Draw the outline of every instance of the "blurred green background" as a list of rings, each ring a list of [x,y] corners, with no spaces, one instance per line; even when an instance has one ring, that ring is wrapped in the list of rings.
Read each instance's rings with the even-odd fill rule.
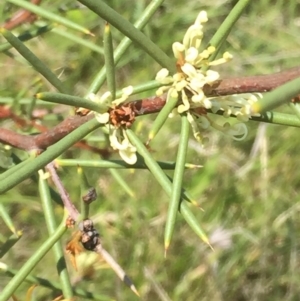
[[[236,301],[257,300],[299,300],[300,291],[299,226],[299,201],[300,170],[297,165],[299,150],[299,130],[294,128],[248,122],[249,135],[243,142],[235,142],[215,131],[203,133],[209,140],[203,149],[191,135],[187,162],[204,165],[202,169],[186,170],[183,186],[197,199],[204,211],[194,208],[194,212],[209,236],[214,247],[215,253],[197,237],[179,215],[173,242],[165,260],[163,242],[164,225],[168,206],[168,197],[148,171],[136,170],[120,170],[135,195],[131,198],[117,183],[108,171],[89,168],[84,169],[90,183],[98,189],[99,200],[91,205],[91,216],[100,232],[103,244],[126,271],[135,284],[141,295],[141,300],[188,300],[232,300]],[[295,0],[261,1],[252,1],[233,29],[223,48],[233,54],[233,60],[217,69],[223,77],[231,77],[278,72],[300,63],[300,2]],[[96,73],[104,64],[102,55],[63,37],[58,33],[67,29],[59,25],[54,32],[49,32],[26,43],[30,49],[61,77],[74,94],[83,96]],[[159,46],[171,56],[171,46],[174,41],[181,41],[186,30],[194,21],[200,10],[207,10],[209,19],[205,27],[204,47],[237,1],[216,0],[204,1],[192,1],[166,0],[143,31]],[[27,180],[0,197],[1,201],[9,211],[17,229],[23,230],[23,237],[1,261],[17,270],[48,236],[40,203],[37,185],[31,180]],[[25,118],[29,115],[30,100],[37,91],[51,91],[51,87],[42,80],[40,88],[35,83],[39,75],[12,49],[6,55],[0,52],[0,104],[13,102],[14,112]],[[70,264],[70,272],[75,286],[106,295],[113,300],[139,300],[130,290],[122,284],[104,262],[94,257],[92,253],[83,253],[78,259],[79,272],[75,271]],[[133,45],[121,61],[117,76],[118,88],[141,83],[153,79],[159,67],[151,58]],[[103,47],[103,21],[75,1],[50,1],[42,1],[42,7],[62,15],[90,29],[96,37],[84,36],[77,32],[72,33]],[[151,145],[153,156],[158,160],[175,160],[179,136],[179,119],[174,118],[169,121]],[[133,23],[138,18],[149,1],[125,1],[115,0],[106,2]],[[42,122],[50,128],[71,113],[72,109],[68,107],[37,103],[34,109],[48,110]],[[79,179],[76,168],[66,167],[60,169],[60,174],[73,201],[79,206]],[[56,267],[51,251],[32,273],[57,282]],[[135,129],[145,141],[155,115],[138,118]],[[63,158],[97,159],[99,155],[73,148],[64,154]],[[2,23],[18,9],[4,1],[0,5]],[[56,295],[39,286],[35,291],[35,300],[52,300]],[[89,138],[95,146],[106,146],[100,131]],[[11,233],[0,219],[0,243]],[[20,300],[25,300],[25,293],[31,284],[24,283],[16,293]],[[19,34],[35,26],[25,24],[13,31]],[[0,291],[10,279],[0,272]],[[115,46],[123,37],[117,30],[113,30]],[[28,155],[21,151],[9,150],[23,159]],[[55,206],[59,222],[62,215],[61,206]],[[15,128],[7,119],[0,126]],[[24,130],[30,133],[37,131],[29,128]],[[9,152],[1,146],[1,153]],[[288,111],[288,106],[277,110]],[[63,243],[70,239],[70,232]]]

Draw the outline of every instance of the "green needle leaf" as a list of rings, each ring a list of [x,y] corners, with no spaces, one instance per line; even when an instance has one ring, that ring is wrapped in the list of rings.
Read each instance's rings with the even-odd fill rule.
[[[15,291],[22,283],[29,274],[33,269],[43,258],[52,247],[63,235],[67,229],[66,224],[66,220],[64,217],[63,220],[59,227],[56,230],[28,260],[23,265],[18,272],[4,288],[1,293],[0,297],[0,301],[7,301]]]
[[[44,152],[32,161],[27,162],[27,164],[22,164],[20,168],[14,173],[10,175],[1,181],[0,186],[0,194],[5,192],[19,183],[28,178],[32,174],[42,168],[47,164],[52,161],[62,153],[74,144],[85,137],[89,133],[101,126],[96,119],[92,119],[73,131],[68,135],[55,144],[50,147]]]
[[[28,275],[25,280],[27,282],[31,284],[36,284],[40,286],[46,287],[54,291],[55,290],[59,291],[62,290],[61,285],[57,282],[51,281],[48,279],[32,276],[34,275]],[[85,299],[84,300],[92,299],[91,300],[107,301],[111,301],[113,300],[105,295],[96,294],[93,292],[87,291],[82,289],[78,287],[74,287],[74,295]],[[2,263],[0,263],[0,271],[6,275],[7,276],[11,277],[15,276],[18,272],[17,270],[9,268],[6,264]]]
[[[176,97],[172,97],[171,93],[168,93],[168,95],[166,103],[162,109],[159,113],[154,122],[148,136],[148,143],[155,137],[163,125],[166,121],[169,115],[175,107],[178,101],[178,96]]]
[[[28,31],[26,31],[18,36],[17,38],[22,42],[30,40],[34,38],[52,30],[54,30],[52,26],[53,25],[45,25],[47,26],[42,26],[37,28],[31,29]],[[13,46],[9,43],[4,43],[0,45],[0,52],[2,52],[10,49]]]
[[[40,92],[35,95],[35,97],[41,100],[56,103],[63,104],[75,107],[81,107],[94,111],[99,112],[103,112],[103,109],[107,109],[107,107],[102,106],[99,104],[90,100],[83,98],[66,94],[59,93],[45,92]]]
[[[28,158],[28,159],[21,162],[15,165],[4,172],[5,173],[0,174],[0,184],[5,179],[8,177],[9,177],[19,171],[20,169],[21,168],[26,165],[33,161],[34,158],[32,156]],[[1,188],[1,184],[0,185]]]
[[[110,172],[113,177],[117,182],[120,188],[121,187],[130,197],[135,198],[135,193],[132,189],[128,184],[128,182],[116,171],[118,170],[113,169],[109,169]]]
[[[113,100],[114,99],[115,99],[116,92],[115,73],[114,57],[113,55],[114,51],[113,50],[112,37],[110,29],[108,22],[105,26],[104,33],[104,53],[105,61],[106,73],[108,90],[110,91]]]
[[[76,43],[77,44],[81,45],[94,51],[101,54],[104,54],[104,51],[102,47],[100,47],[94,43],[87,40],[78,36],[77,35],[67,31],[63,28],[54,27],[51,32],[55,33]]]
[[[107,82],[108,88],[112,96],[112,100],[116,98],[116,92],[115,73],[114,52],[113,48],[112,37],[109,24],[108,23],[105,25],[104,34],[104,48],[105,62]],[[135,195],[134,191],[130,188],[128,184],[119,173],[116,169],[111,169],[109,170],[111,174],[118,183],[121,188],[131,197],[135,197]]]
[[[115,27],[126,36],[130,38],[132,41],[138,45],[155,60],[163,67],[167,68],[172,74],[175,70],[175,65],[174,61],[167,56],[160,48],[147,37],[139,30],[134,27],[131,23],[102,1],[100,0],[80,0],[80,2],[86,6],[102,18],[108,22]]]
[[[1,243],[0,252],[0,258],[1,258],[17,243],[22,236],[22,232],[20,231],[18,231],[13,234],[3,243]]]
[[[138,158],[138,162],[132,165],[128,164],[122,160],[99,160],[69,159],[56,159],[54,162],[60,166],[72,166],[77,167],[75,166],[88,167],[101,168],[108,169],[106,168],[123,169],[147,169],[147,167],[144,162],[141,158]],[[170,170],[174,170],[175,168],[175,162],[159,161],[157,161],[157,162],[161,169]],[[197,165],[189,163],[185,163],[185,168],[192,169],[199,168],[203,167],[201,165]]]
[[[0,215],[6,225],[10,230],[11,231],[15,234],[17,234],[17,231],[14,225],[12,220],[3,204],[0,203]]]
[[[158,182],[168,195],[171,196],[172,190],[172,184],[166,175],[153,158],[145,146],[135,134],[132,130],[128,129],[126,132],[128,137],[132,143],[136,146],[138,152],[144,159],[146,164],[153,175]],[[187,222],[194,231],[205,243],[209,244],[209,240],[200,226],[197,220],[191,211],[191,210],[186,202],[181,202],[180,207],[180,211]],[[186,195],[183,190],[182,195],[182,199],[188,199],[187,195]]]
[[[43,170],[39,170],[39,191],[40,193],[42,206],[49,235],[53,235],[55,232],[57,227],[56,223],[56,219],[50,193],[50,191],[47,180],[47,174],[44,173]],[[70,279],[68,272],[63,249],[62,244],[58,241],[53,247],[54,254],[57,265],[57,273],[59,274],[62,286],[62,289],[64,298],[73,298],[73,291]]]
[[[199,224],[199,222],[190,209],[186,203],[187,202],[183,202],[180,207],[180,211],[182,215],[185,219],[186,221],[192,229],[203,241],[205,243],[210,246],[211,250],[212,248],[212,247],[206,234],[202,229]]]
[[[179,144],[176,162],[175,172],[174,173],[173,184],[170,201],[165,228],[165,237],[164,235],[165,250],[167,250],[170,244],[174,229],[176,220],[176,216],[179,208],[181,197],[182,185],[184,173],[186,158],[188,143],[189,135],[189,131],[190,125],[188,120],[186,114],[181,115],[181,131]]]
[[[256,121],[269,123],[274,124],[284,125],[296,127],[300,127],[300,121],[299,117],[295,115],[278,112],[273,112],[267,111],[269,112],[266,112],[257,117],[251,117],[251,120],[255,120]]]
[[[300,119],[300,104],[298,103],[290,103],[289,106],[293,111],[298,118]]]
[[[164,0],[154,0],[148,5],[144,11],[139,19],[134,23],[134,27],[139,30],[143,29],[148,22],[149,22],[153,15],[156,11],[160,7]],[[89,90],[87,94],[88,96],[91,92],[92,93],[96,94],[99,90],[105,80],[106,72],[105,67],[103,67],[98,73],[95,77],[92,83],[89,88]],[[128,37],[124,37],[114,52],[114,62],[116,66],[126,51],[132,43],[132,42]]]
[[[253,113],[263,113],[267,111],[271,110],[277,107],[282,104],[290,102],[292,98],[300,94],[300,78],[296,78],[296,79],[290,81],[277,88],[270,92],[265,94],[264,97],[257,102],[252,105],[252,109]]]
[[[0,28],[0,32],[5,38],[23,57],[42,75],[59,91],[62,93],[67,93],[67,91],[65,87],[64,87],[62,83],[50,69],[34,54],[15,36],[9,31],[4,28]]]
[[[221,46],[226,39],[234,25],[240,17],[242,14],[247,5],[252,1],[249,0],[239,0],[236,5],[235,5],[221,25],[220,25],[218,29],[212,38],[209,43],[209,45],[216,47],[216,51],[210,56],[209,61],[213,61],[216,57]]]
[[[71,21],[56,13],[49,12],[49,11],[31,3],[27,1],[21,0],[7,0],[7,2],[14,4],[27,10],[36,14],[41,17],[43,17],[47,19],[56,23],[61,24],[67,27],[81,32],[86,34],[93,35],[89,30]]]
[[[142,92],[143,92],[156,89],[162,86],[163,84],[155,80],[147,82],[134,86],[133,85],[133,89],[131,95],[138,94]],[[123,91],[122,90],[118,90],[116,93],[116,98],[120,98],[123,93]]]

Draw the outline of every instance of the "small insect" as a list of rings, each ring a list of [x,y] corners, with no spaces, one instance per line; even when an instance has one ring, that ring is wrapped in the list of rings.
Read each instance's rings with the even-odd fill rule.
[[[80,240],[83,246],[86,250],[91,250],[89,251],[95,250],[95,249],[100,243],[99,235],[98,231],[94,228],[92,220],[88,219],[86,219],[79,223],[78,227],[81,233],[81,240]]]
[[[97,193],[95,188],[94,187],[90,187],[92,188],[89,188],[87,193],[83,196],[82,195],[82,199],[85,203],[89,204],[97,199]]]

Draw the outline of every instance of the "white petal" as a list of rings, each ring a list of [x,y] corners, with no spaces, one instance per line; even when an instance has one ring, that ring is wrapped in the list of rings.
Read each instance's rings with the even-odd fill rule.
[[[127,163],[131,165],[135,164],[137,162],[137,158],[136,151],[134,151],[130,148],[128,148],[124,150],[119,150],[119,153],[122,159]]]
[[[226,52],[223,54],[223,58],[227,61],[230,61],[233,57],[233,55],[228,52]]]
[[[193,24],[193,25],[189,27],[183,39],[183,44],[186,50],[187,49],[191,47],[196,47],[197,49],[200,45],[199,44],[199,39],[201,42],[201,40],[203,36],[203,32],[202,30],[203,26],[200,24]]]
[[[102,124],[104,124],[108,123],[109,119],[109,114],[107,111],[106,113],[100,114],[96,114],[95,116],[98,122]]]
[[[155,78],[155,80],[160,81],[166,78],[169,74],[169,70],[165,68],[161,69],[161,70],[157,72],[157,74]]]
[[[173,98],[178,98],[178,93],[176,89],[174,88],[172,88],[168,91],[170,92],[170,96]]]
[[[184,45],[178,42],[174,42],[176,43],[173,43],[172,47],[174,55],[174,56],[176,59],[180,59],[182,57],[183,53],[185,50],[185,49]]]
[[[204,96],[203,101],[202,100],[203,106],[207,109],[211,109],[212,105],[211,101],[207,98]]]
[[[167,86],[163,86],[161,87],[156,90],[156,95],[158,96],[162,96],[160,95],[164,94],[165,91],[169,89],[169,87]]]
[[[128,96],[132,94],[133,90],[133,86],[129,86],[122,89],[123,94],[128,95]]]
[[[195,95],[192,96],[192,101],[195,103],[200,103],[205,97],[204,93],[203,92],[204,91],[200,91],[202,92]]]
[[[207,12],[205,11],[200,11],[200,12],[197,17],[195,23],[195,24],[199,24],[206,23],[208,20]]]
[[[106,92],[101,96],[99,102],[101,103],[99,104],[104,104],[109,102],[110,103],[112,99],[110,98],[112,97],[110,92],[108,91]]]
[[[189,85],[192,89],[194,91],[200,94],[201,92],[202,94],[202,89],[203,87],[206,83],[206,81],[204,77],[202,78],[201,79],[198,75],[198,77],[192,78],[190,82],[190,85]]]
[[[114,129],[112,133],[112,134],[109,135],[109,137],[110,143],[112,148],[115,149],[121,150],[122,149],[126,149],[126,145],[125,148],[122,142],[121,144],[118,139],[119,137],[119,131],[116,129]]]
[[[193,65],[189,63],[185,63],[181,68],[181,69],[188,77],[192,78],[197,76],[197,73],[195,67]]]
[[[212,70],[208,70],[206,73],[206,79],[207,83],[211,83],[219,79],[220,76],[218,72]]]
[[[186,106],[182,104],[180,105],[179,105],[177,109],[178,111],[178,113],[182,113],[188,111],[189,110],[189,106]]]
[[[175,89],[178,91],[182,91],[184,87],[185,88],[186,87],[188,83],[184,80],[182,80],[180,81],[175,84]]]
[[[96,102],[97,98],[97,95],[93,93],[90,93],[87,97],[87,99],[92,101]]]
[[[197,58],[199,53],[197,49],[195,47],[191,47],[186,51],[185,58],[186,62],[193,64],[193,63]]]
[[[230,127],[230,128],[227,132],[226,130],[226,134],[229,134],[235,140],[239,141],[245,139],[248,133],[248,129],[246,125],[243,123],[237,123]]]

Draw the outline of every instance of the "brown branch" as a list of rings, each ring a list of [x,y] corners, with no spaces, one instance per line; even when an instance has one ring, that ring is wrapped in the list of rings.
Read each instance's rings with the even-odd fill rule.
[[[40,134],[33,136],[26,135],[17,133],[13,131],[6,129],[0,128],[0,143],[7,144],[14,147],[28,151],[34,150],[41,151],[54,144],[61,139],[84,123],[93,118],[93,115],[82,116],[73,116],[69,117],[62,122],[56,126]]]
[[[11,30],[21,25],[22,24],[27,22],[32,23],[36,20],[37,16],[33,13],[27,10],[23,9],[19,10],[7,21],[1,26],[9,30]],[[41,0],[31,0],[31,3],[38,5],[40,4]]]
[[[251,76],[245,77],[231,78],[220,80],[212,86],[205,86],[204,93],[209,96],[217,96],[235,94],[245,93],[260,92],[266,92],[271,90],[282,85],[287,82],[300,76],[300,66],[298,66],[287,70],[272,74]]]
[[[300,66],[285,71],[273,74],[224,79],[219,81],[211,87],[206,86],[204,90],[207,96],[228,95],[239,93],[265,92],[271,90],[295,78],[300,77]],[[32,150],[37,150],[42,151],[55,143],[77,128],[84,123],[93,118],[92,114],[85,116],[75,116],[69,117],[53,128],[35,136],[23,135],[7,129],[0,129],[0,143],[8,144],[14,147],[29,151]],[[159,112],[165,104],[166,99],[166,95],[159,96],[161,97],[155,96],[141,99],[128,103],[128,106],[134,110],[135,116],[139,116]],[[122,104],[124,108],[126,105]]]
[[[47,170],[51,176],[51,178],[56,187],[58,191],[65,208],[68,211],[69,215],[72,219],[72,220],[77,221],[77,220],[80,215],[79,211],[77,210],[75,206],[72,202],[67,191],[66,190],[57,173],[53,162],[50,162],[46,167]]]

